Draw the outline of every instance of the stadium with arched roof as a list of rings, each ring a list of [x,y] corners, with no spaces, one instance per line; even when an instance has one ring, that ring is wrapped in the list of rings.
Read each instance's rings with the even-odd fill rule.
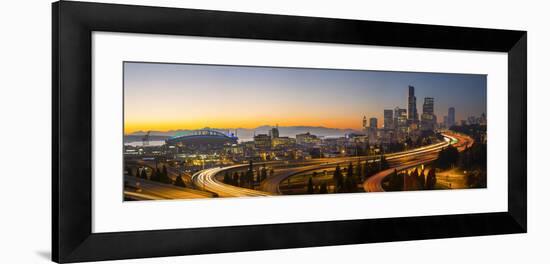
[[[190,149],[218,148],[221,147],[234,144],[237,144],[238,138],[233,134],[226,134],[218,131],[206,129],[200,129],[202,130],[197,130],[181,132],[166,140],[167,145],[189,148]]]

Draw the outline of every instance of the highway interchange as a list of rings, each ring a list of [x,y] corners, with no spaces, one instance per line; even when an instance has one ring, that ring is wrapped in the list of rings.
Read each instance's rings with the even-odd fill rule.
[[[279,187],[283,181],[292,176],[307,172],[332,169],[339,164],[346,164],[350,162],[371,160],[369,161],[379,161],[380,155],[375,156],[342,157],[314,159],[297,163],[291,163],[280,161],[258,163],[254,166],[260,166],[267,164],[277,169],[275,174],[262,181],[258,190],[239,187],[223,183],[219,177],[226,171],[232,171],[245,168],[249,164],[244,164],[204,169],[192,175],[190,180],[196,189],[176,187],[171,185],[163,184],[128,176],[124,178],[132,187],[140,180],[140,192],[125,190],[125,196],[132,195],[132,199],[138,200],[159,199],[173,199],[219,197],[243,197],[281,195]],[[437,143],[407,151],[393,153],[385,155],[389,168],[369,177],[363,184],[363,189],[367,192],[383,192],[382,181],[395,170],[402,170],[430,162],[436,159],[440,150],[449,145],[454,145],[460,152],[473,144],[473,140],[467,136],[447,132],[442,134],[445,140]],[[174,171],[169,171],[169,174],[175,175]]]

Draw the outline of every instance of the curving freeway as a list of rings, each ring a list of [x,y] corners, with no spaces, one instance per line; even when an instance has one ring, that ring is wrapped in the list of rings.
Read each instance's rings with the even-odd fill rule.
[[[261,191],[238,187],[221,182],[216,176],[227,170],[231,170],[248,166],[248,164],[235,165],[221,168],[221,167],[202,170],[192,175],[192,181],[195,186],[201,190],[217,194],[220,197],[270,196],[280,194],[279,185],[286,179],[291,176],[309,171],[322,169],[331,168],[338,164],[357,161],[358,160],[375,159],[381,155],[373,156],[346,157],[317,159],[303,162],[303,166],[279,169],[276,175],[271,176],[262,182],[260,187]],[[407,151],[388,154],[384,155],[390,166],[390,168],[372,176],[364,182],[364,189],[369,192],[378,191],[384,191],[381,185],[382,180],[391,173],[395,168],[399,170],[425,163],[436,159],[439,151],[443,148],[451,144],[457,147],[459,151],[463,151],[467,147],[473,145],[473,140],[462,135],[449,133],[444,133],[445,141]]]
[[[215,193],[220,197],[230,197],[263,196],[267,196],[272,195],[265,192],[244,188],[238,187],[231,185],[226,184],[220,181],[216,177],[216,175],[224,171],[247,166],[249,165],[245,164],[243,165],[237,165],[221,168],[220,167],[216,168],[206,169],[198,172],[193,175],[192,178],[193,183],[201,190],[210,192]]]
[[[266,192],[273,194],[281,194],[279,187],[281,183],[286,179],[294,175],[300,174],[306,172],[323,169],[333,168],[338,164],[351,162],[356,161],[359,159],[366,160],[370,156],[361,156],[359,157],[352,157],[330,158],[312,160],[307,166],[302,166],[293,168],[279,169],[276,175],[272,176],[265,180],[261,184],[261,189]]]
[[[213,195],[209,193],[188,188],[177,187],[173,185],[160,183],[131,176],[126,175],[124,178],[125,183],[124,194],[125,197],[133,200],[152,200],[175,199],[205,198],[211,198]]]
[[[363,183],[363,187],[366,192],[384,192],[382,185],[383,179],[388,176],[396,170],[398,171],[417,166],[430,162],[436,159],[441,148],[450,145],[455,146],[458,150],[460,152],[464,151],[467,147],[471,147],[473,144],[473,139],[467,136],[455,133],[447,132],[442,134],[447,139],[443,144],[438,146],[432,145],[426,147],[422,150],[418,152],[413,152],[401,155],[395,155],[387,159],[390,165],[389,169],[380,172],[370,177]]]
[[[279,187],[282,182],[289,177],[306,172],[324,169],[331,168],[338,164],[353,162],[360,160],[375,159],[380,157],[380,155],[374,155],[370,156],[348,157],[333,158],[329,158],[312,160],[311,165],[295,168],[282,169],[274,176],[267,179],[262,182],[261,187],[262,190],[270,193],[277,194],[281,194]],[[447,146],[452,139],[447,139],[446,141],[437,143],[422,147],[400,152],[385,154],[386,159],[390,165],[409,160],[416,156],[423,155],[437,151],[446,146]]]

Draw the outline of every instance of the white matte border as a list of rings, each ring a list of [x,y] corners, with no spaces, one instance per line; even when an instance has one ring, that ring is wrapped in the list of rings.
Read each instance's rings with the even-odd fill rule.
[[[502,53],[406,48],[396,48],[354,45],[232,39],[100,32],[92,32],[93,101],[92,232],[110,232],[241,225],[397,217],[507,211],[507,112],[507,53]],[[122,157],[123,123],[122,100],[122,61],[163,62],[319,68],[350,69],[487,74],[488,160],[488,189],[342,194],[267,197],[123,202]]]

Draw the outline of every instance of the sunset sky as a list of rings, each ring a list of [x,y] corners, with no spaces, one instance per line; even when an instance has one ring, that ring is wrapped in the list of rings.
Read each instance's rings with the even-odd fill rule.
[[[421,114],[424,97],[434,97],[436,118],[441,122],[449,107],[454,106],[456,110],[456,120],[466,119],[470,115],[478,116],[486,110],[486,75],[393,72],[287,68],[226,66],[179,64],[141,63],[124,62],[124,103],[125,133],[152,130],[163,131],[179,129],[218,128],[253,128],[263,125],[296,126],[321,126],[333,128],[345,128],[360,129],[363,116],[369,117],[377,117],[379,126],[383,123],[383,109],[407,108],[408,85],[415,85],[418,113]]]

